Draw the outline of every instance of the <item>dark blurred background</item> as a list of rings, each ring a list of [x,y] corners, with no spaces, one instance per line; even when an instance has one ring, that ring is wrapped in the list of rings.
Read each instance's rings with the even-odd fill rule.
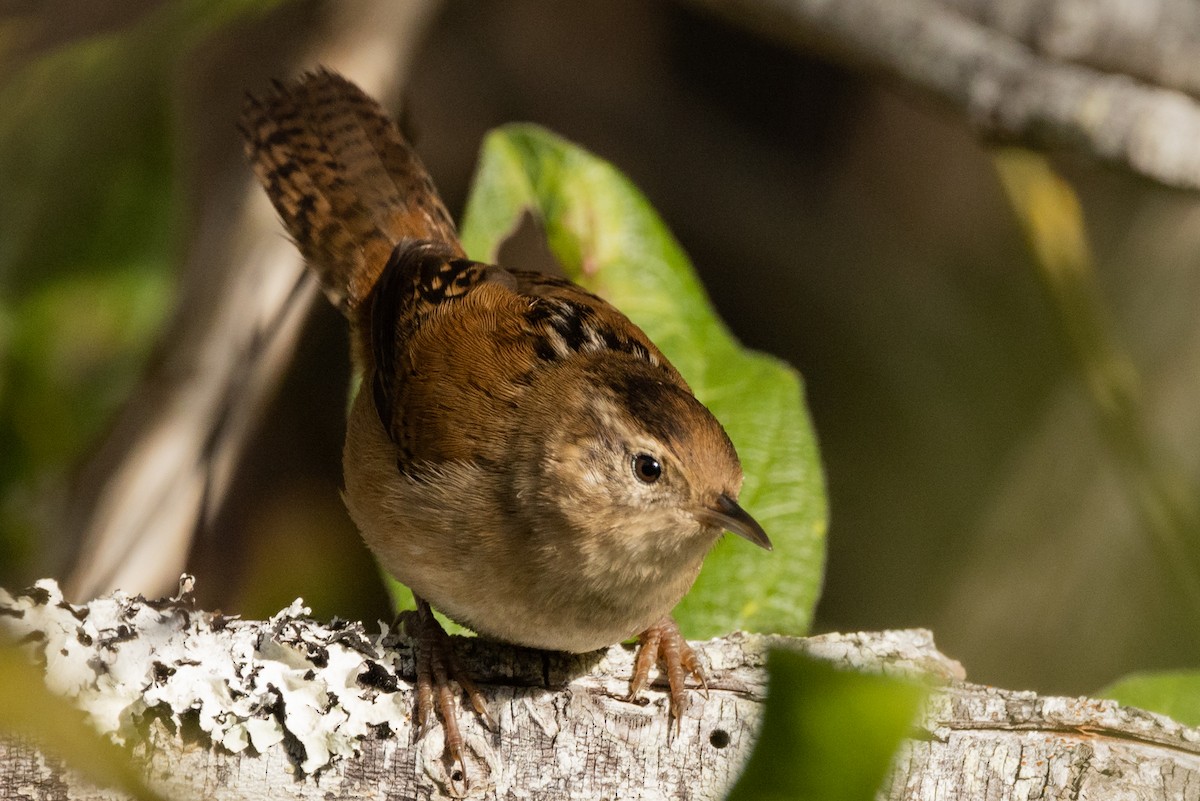
[[[1196,665],[1198,621],[1168,584],[1127,481],[1109,450],[1057,313],[998,180],[991,153],[955,113],[885,80],[764,39],[674,2],[460,2],[438,4],[418,38],[402,93],[405,122],[452,211],[461,211],[480,141],[489,128],[511,121],[539,122],[615,163],[645,192],[691,255],[723,317],[743,342],[788,360],[803,372],[830,492],[829,560],[818,630],[932,627],[941,650],[963,661],[973,680],[1080,695],[1136,668]],[[170,357],[156,338],[176,311],[182,257],[198,234],[195,209],[223,192],[242,199],[204,167],[213,153],[236,162],[240,94],[264,87],[300,42],[318,42],[334,3],[150,2],[38,3],[0,3],[0,343],[0,586],[64,574],[77,544],[55,534],[73,484],[144,370]],[[296,357],[234,476],[229,497],[199,533],[188,558],[206,604],[250,616],[267,615],[300,594],[323,616],[387,618],[387,597],[339,499],[342,422],[349,371],[343,321],[322,301],[304,326]],[[1135,368],[1148,439],[1195,496],[1200,448],[1200,206],[1193,195],[1166,190],[1075,155],[1055,159],[1083,205],[1103,315]]]

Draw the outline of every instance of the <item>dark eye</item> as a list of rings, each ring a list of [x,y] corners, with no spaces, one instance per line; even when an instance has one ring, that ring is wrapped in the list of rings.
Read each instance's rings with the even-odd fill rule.
[[[633,464],[633,470],[636,477],[644,483],[654,483],[661,477],[662,471],[662,467],[658,460],[648,454],[640,454],[634,457]]]

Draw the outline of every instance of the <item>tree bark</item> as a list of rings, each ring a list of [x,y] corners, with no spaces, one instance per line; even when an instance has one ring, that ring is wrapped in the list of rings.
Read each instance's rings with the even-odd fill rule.
[[[469,797],[507,799],[720,799],[731,788],[753,747],[766,693],[765,659],[770,648],[794,648],[849,669],[922,677],[935,686],[913,738],[904,744],[879,799],[1200,798],[1200,731],[1111,701],[1046,697],[969,684],[959,664],[937,652],[929,632],[916,630],[793,638],[738,633],[699,644],[709,669],[709,698],[693,695],[677,735],[670,733],[663,687],[657,682],[641,704],[625,700],[634,653],[624,645],[584,656],[544,653],[468,638],[455,642],[466,668],[481,681],[497,730],[490,731],[472,714],[460,715],[466,742]],[[233,620],[193,609],[187,594],[159,603],[118,593],[83,606],[65,604],[56,584],[46,580],[21,597],[0,592],[0,632],[40,654],[51,689],[74,697],[99,730],[131,746],[151,786],[167,798],[450,798],[462,787],[443,755],[441,726],[414,737],[411,646],[384,623],[375,634],[360,623],[312,621],[299,600],[266,622]],[[25,740],[0,741],[0,797],[122,799],[122,793],[90,786]]]
[[[1200,189],[1200,106],[1194,96],[1200,83],[1200,9],[1185,0],[1007,0],[998,3],[969,0],[691,0],[695,4],[776,39],[832,54],[836,58],[883,73],[905,88],[930,95],[965,116],[982,137],[1037,148],[1074,150],[1113,163],[1171,187]]]

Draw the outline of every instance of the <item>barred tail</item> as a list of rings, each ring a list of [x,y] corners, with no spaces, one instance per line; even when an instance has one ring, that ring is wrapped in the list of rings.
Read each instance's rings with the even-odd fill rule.
[[[349,317],[372,291],[396,244],[405,239],[429,240],[447,245],[458,255],[463,255],[454,225],[422,164],[378,103],[345,78],[323,69],[306,75],[290,87],[276,83],[274,92],[263,98],[247,97],[241,124],[247,156],[284,224],[332,302]]]

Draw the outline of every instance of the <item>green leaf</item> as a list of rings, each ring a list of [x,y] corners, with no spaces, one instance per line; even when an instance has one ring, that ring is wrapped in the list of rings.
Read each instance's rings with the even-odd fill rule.
[[[1145,672],[1130,674],[1098,692],[1095,696],[1115,700],[1124,705],[1136,707],[1168,716],[1185,725],[1200,727],[1200,671],[1189,670]]]
[[[883,676],[843,671],[793,651],[775,650],[769,658],[770,688],[760,738],[743,774],[729,796],[729,801],[808,801],[873,801],[898,747],[909,732],[926,691],[917,684]]]
[[[568,277],[615,304],[649,335],[723,424],[739,451],[746,478],[740,501],[764,526],[776,546],[771,554],[727,536],[709,556],[699,580],[675,613],[689,637],[715,636],[735,628],[801,634],[809,629],[823,570],[826,502],[815,437],[804,405],[801,377],[791,367],[772,357],[742,348],[716,315],[685,254],[642,194],[609,164],[539,127],[514,124],[497,130],[487,137],[462,228],[463,245],[476,258],[494,262],[500,245],[529,211],[541,225],[551,248]]]
[[[393,608],[397,613],[416,609],[416,603],[415,598],[411,590],[388,573],[381,569],[380,574],[392,603]],[[450,619],[438,610],[433,609],[434,616],[449,635],[474,636],[474,632]]]

